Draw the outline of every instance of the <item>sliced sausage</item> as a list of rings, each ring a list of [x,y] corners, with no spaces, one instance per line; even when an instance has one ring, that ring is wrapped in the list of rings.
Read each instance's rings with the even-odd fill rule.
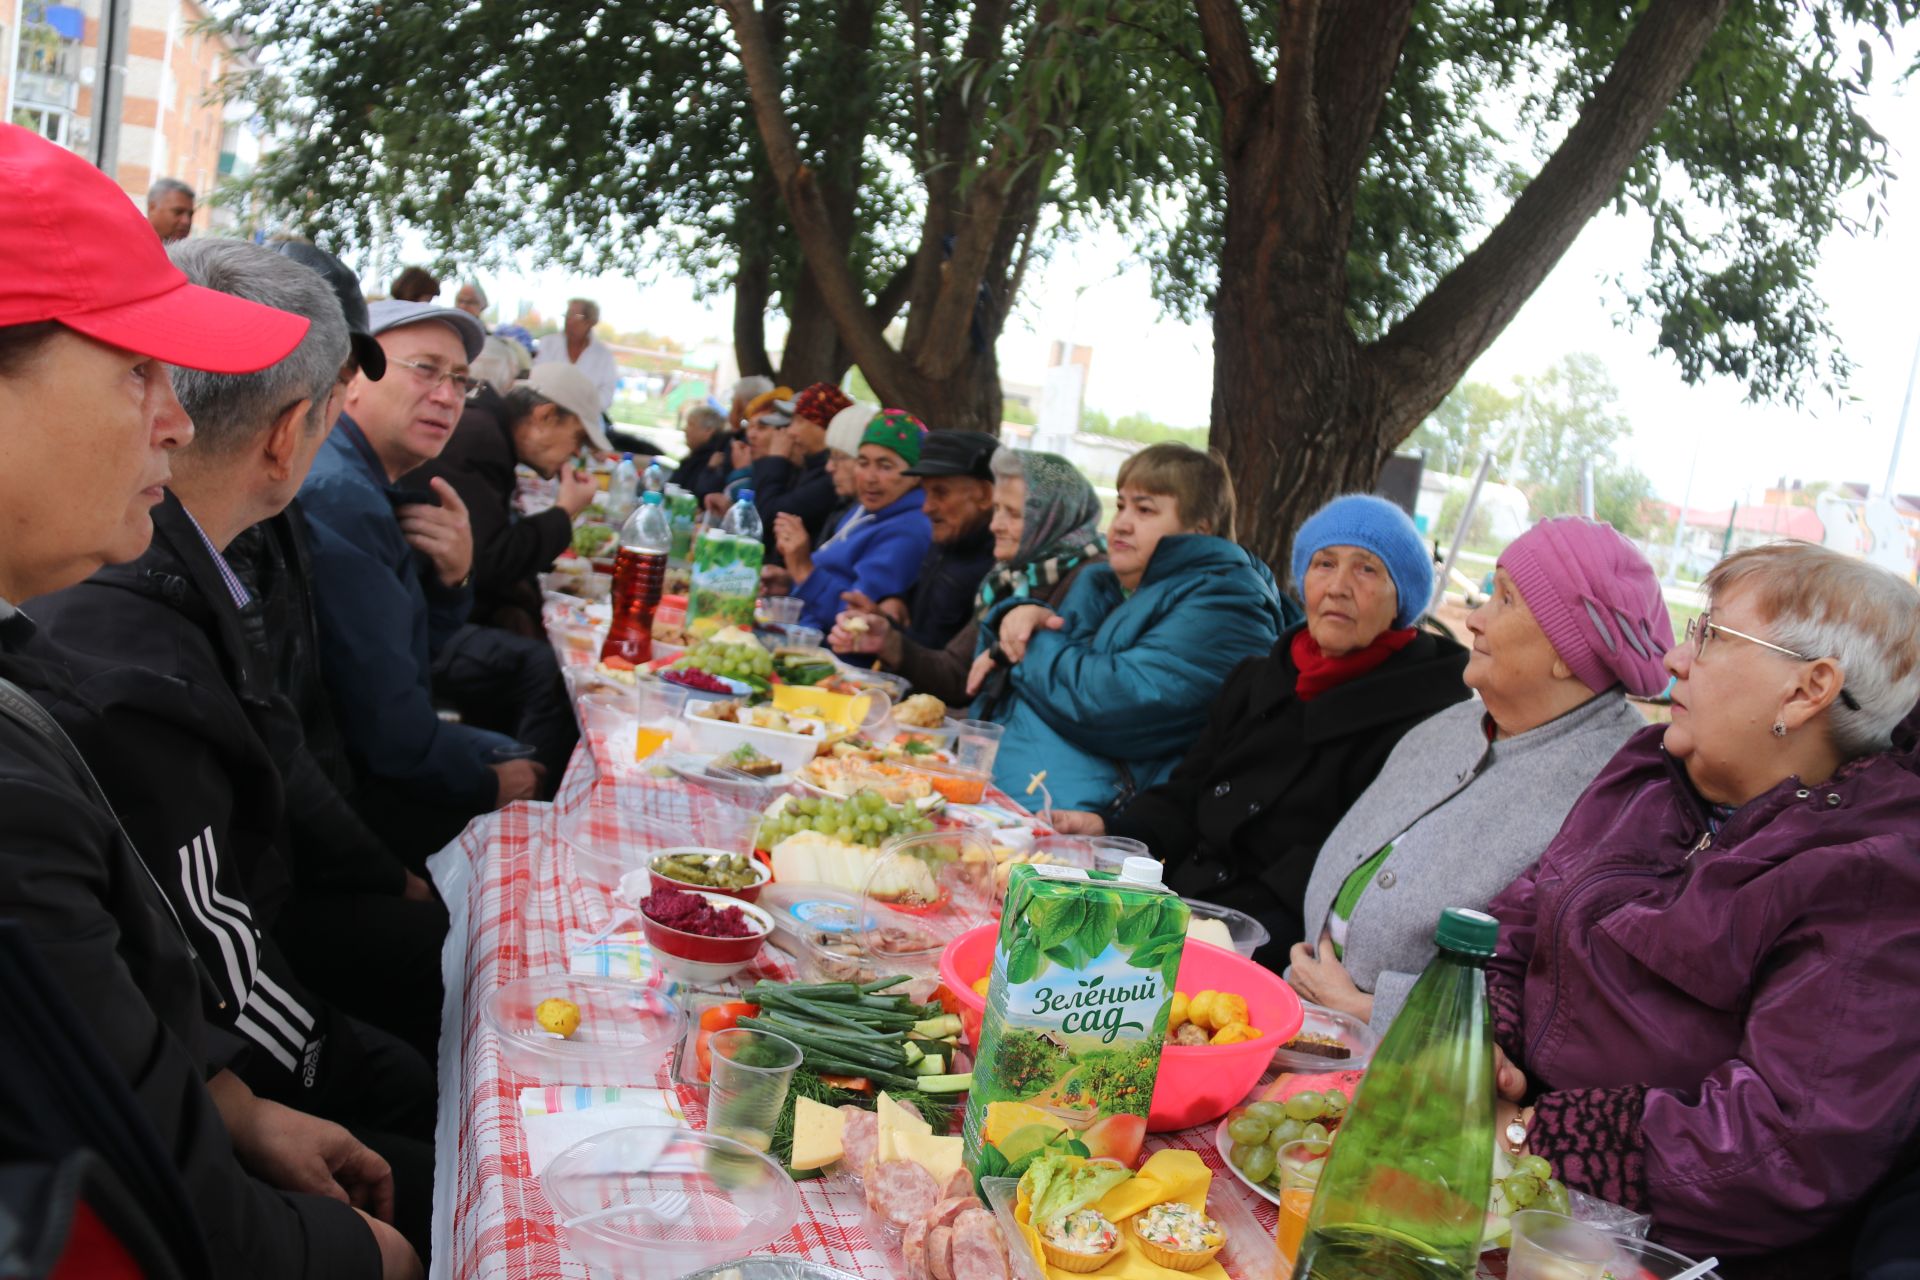
[[[944,1197],[938,1201],[929,1215],[930,1225],[938,1227],[951,1227],[961,1213],[969,1209],[980,1209],[984,1208],[981,1202],[971,1194]]]
[[[933,1226],[926,1235],[925,1256],[932,1280],[954,1280],[952,1269],[952,1255],[953,1243],[951,1226]]]
[[[878,1162],[866,1177],[865,1192],[869,1207],[884,1221],[903,1228],[909,1224],[928,1217],[938,1199],[938,1185],[933,1176],[917,1163],[897,1159]]]
[[[963,1197],[973,1197],[975,1193],[975,1181],[972,1173],[964,1167],[951,1176],[941,1191],[942,1198]]]
[[[926,1220],[918,1220],[909,1225],[903,1234],[902,1248],[909,1280],[930,1280],[928,1245],[929,1229]]]
[[[842,1105],[840,1109],[846,1117],[842,1134],[843,1156],[841,1166],[857,1174],[864,1174],[865,1166],[875,1156],[877,1149],[877,1119],[874,1114],[852,1105]]]
[[[1009,1280],[1006,1245],[994,1215],[984,1210],[967,1210],[962,1213],[952,1227],[952,1280]]]

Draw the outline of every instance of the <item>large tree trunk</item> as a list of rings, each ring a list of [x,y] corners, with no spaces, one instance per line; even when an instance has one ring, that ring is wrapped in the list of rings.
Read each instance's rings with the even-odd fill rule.
[[[1314,0],[1279,0],[1275,7],[1280,54],[1269,82],[1253,58],[1238,0],[1196,0],[1211,81],[1222,107],[1222,148],[1228,195],[1222,267],[1216,306],[1212,441],[1225,453],[1240,491],[1240,540],[1284,573],[1295,528],[1318,506],[1343,491],[1372,490],[1385,461],[1501,332],[1611,194],[1692,70],[1730,0],[1650,0],[1613,67],[1564,140],[1504,218],[1396,327],[1369,348],[1358,344],[1343,316],[1353,191],[1412,16],[1408,0],[1369,6]]]
[[[749,253],[743,255],[736,272],[734,294],[733,335],[736,362],[741,375],[770,375],[773,370],[765,339],[765,318],[770,298],[770,266],[764,253]]]

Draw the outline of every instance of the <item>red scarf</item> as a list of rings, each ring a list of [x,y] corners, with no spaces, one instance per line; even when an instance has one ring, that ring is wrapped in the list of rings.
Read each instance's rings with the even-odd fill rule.
[[[1303,701],[1310,701],[1321,694],[1375,669],[1412,641],[1418,633],[1412,628],[1384,631],[1367,647],[1341,656],[1330,656],[1324,653],[1307,628],[1302,627],[1291,640],[1290,655],[1297,669],[1296,696]]]

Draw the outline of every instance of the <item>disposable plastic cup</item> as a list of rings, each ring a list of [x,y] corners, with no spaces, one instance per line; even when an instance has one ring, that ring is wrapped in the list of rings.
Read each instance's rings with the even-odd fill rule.
[[[733,1139],[760,1152],[767,1152],[793,1076],[803,1057],[800,1049],[790,1041],[768,1032],[742,1028],[731,1028],[714,1033],[710,1040],[711,1072],[706,1131]]]
[[[1507,1272],[1508,1280],[1598,1280],[1615,1254],[1614,1243],[1604,1232],[1565,1215],[1545,1210],[1526,1210],[1513,1215]]]
[[[688,691],[681,687],[660,681],[646,681],[637,688],[636,707],[638,715],[635,761],[644,760],[669,743],[682,725],[688,701]]]
[[[1287,1280],[1305,1233],[1307,1220],[1331,1141],[1306,1139],[1286,1144],[1280,1148],[1275,1161],[1280,1179],[1280,1197],[1277,1236],[1280,1266],[1280,1280]]]
[[[991,775],[1006,727],[995,722],[967,719],[957,721],[959,727],[955,749],[956,764],[962,769]]]
[[[798,623],[805,609],[805,601],[797,597],[788,596],[762,597],[757,604],[758,617],[765,623],[789,625]]]
[[[1105,872],[1119,873],[1128,857],[1152,857],[1150,850],[1144,842],[1126,837],[1101,836],[1090,838],[1094,859],[1094,869]]]

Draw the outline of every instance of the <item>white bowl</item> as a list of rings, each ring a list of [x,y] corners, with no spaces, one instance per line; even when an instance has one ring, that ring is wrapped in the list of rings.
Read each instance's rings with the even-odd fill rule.
[[[691,754],[713,757],[725,754],[744,743],[750,744],[764,755],[780,762],[785,772],[797,771],[816,755],[824,740],[822,736],[806,735],[716,720],[690,713],[686,719]]]

